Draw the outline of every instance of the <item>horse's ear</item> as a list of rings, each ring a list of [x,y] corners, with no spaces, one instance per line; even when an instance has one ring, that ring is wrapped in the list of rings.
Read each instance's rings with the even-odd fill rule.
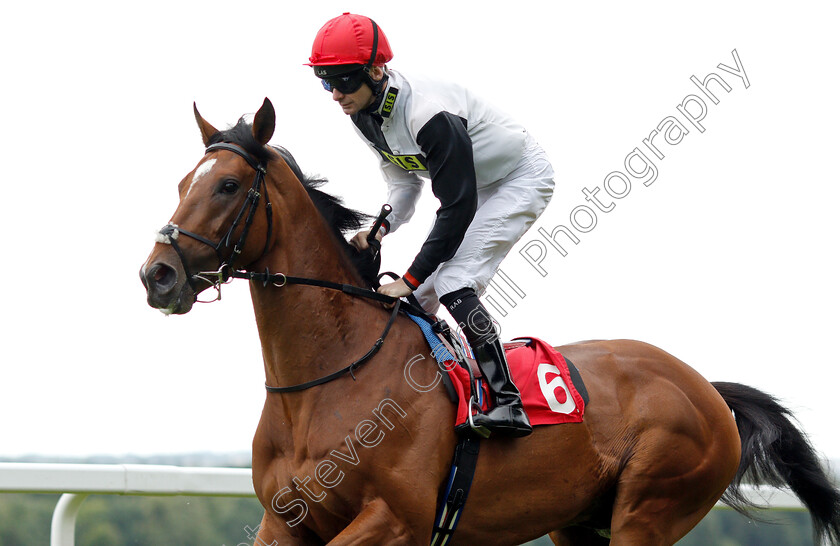
[[[194,114],[201,133],[204,144],[206,146],[210,143],[210,138],[218,132],[218,130],[205,120],[203,118],[200,114],[194,101]]]
[[[271,138],[275,129],[275,124],[276,118],[273,106],[269,99],[266,97],[263,104],[255,115],[252,130],[254,138],[262,145],[266,145]]]

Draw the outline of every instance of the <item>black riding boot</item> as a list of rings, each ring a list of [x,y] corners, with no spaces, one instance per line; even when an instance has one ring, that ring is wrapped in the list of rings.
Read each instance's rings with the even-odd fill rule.
[[[502,344],[499,340],[490,316],[473,289],[463,289],[445,295],[440,298],[462,329],[474,351],[477,362],[485,378],[495,402],[495,407],[486,414],[478,414],[472,419],[475,426],[484,426],[492,432],[515,437],[521,437],[530,434],[532,429],[522,404],[519,391],[512,380]]]
[[[533,431],[521,401],[520,392],[513,382],[501,342],[497,339],[473,348],[476,359],[495,401],[495,407],[485,414],[476,415],[473,419],[475,426],[483,426],[494,432],[508,436],[519,437],[526,436]]]

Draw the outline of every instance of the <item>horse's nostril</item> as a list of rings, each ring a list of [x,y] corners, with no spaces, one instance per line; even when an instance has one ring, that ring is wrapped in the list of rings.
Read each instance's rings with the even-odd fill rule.
[[[156,264],[149,272],[149,277],[154,285],[158,286],[158,289],[164,292],[176,284],[177,274],[174,269],[167,265],[163,264]]]

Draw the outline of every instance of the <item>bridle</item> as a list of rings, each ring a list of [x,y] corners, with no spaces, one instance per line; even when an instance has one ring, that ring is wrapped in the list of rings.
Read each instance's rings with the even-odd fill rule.
[[[181,228],[170,222],[158,232],[158,242],[171,245],[179,258],[194,294],[198,294],[194,279],[208,282],[217,292],[217,298],[207,301],[195,300],[202,303],[211,303],[221,299],[221,285],[229,283],[233,278],[261,281],[264,287],[270,284],[279,288],[291,284],[314,286],[340,291],[352,296],[361,297],[393,305],[393,309],[384,330],[368,352],[345,368],[315,380],[287,387],[266,386],[267,392],[282,393],[299,391],[334,380],[348,373],[355,379],[354,371],[370,359],[379,351],[400,309],[401,300],[362,287],[309,278],[290,276],[280,273],[270,273],[267,267],[263,273],[236,269],[234,265],[244,246],[263,193],[267,218],[267,230],[266,241],[261,258],[269,251],[272,234],[272,210],[265,182],[266,166],[241,147],[232,143],[221,142],[206,146],[205,154],[220,150],[230,151],[242,157],[256,172],[248,194],[232,224],[220,241],[216,243],[203,236]],[[218,271],[192,274],[187,259],[177,242],[180,233],[214,249],[220,264]],[[222,249],[230,248],[234,233],[244,218],[242,234],[226,258]]]
[[[256,173],[246,198],[233,222],[225,235],[216,243],[200,235],[181,228],[170,222],[159,231],[159,241],[172,245],[181,262],[187,277],[187,282],[194,293],[198,294],[194,279],[202,280],[209,283],[217,292],[217,298],[201,303],[207,303],[221,299],[221,284],[228,282],[235,267],[235,262],[241,253],[255,216],[262,194],[265,193],[265,207],[267,219],[267,230],[266,241],[262,256],[268,251],[272,233],[272,207],[265,186],[266,167],[241,147],[231,143],[221,142],[206,146],[205,155],[218,150],[230,151],[242,157]],[[181,233],[212,248],[219,259],[219,269],[215,272],[203,272],[193,275],[185,256],[176,241]],[[230,248],[234,233],[242,221],[245,216],[245,220],[242,232],[237,242]],[[231,249],[227,256],[223,256],[223,249]]]

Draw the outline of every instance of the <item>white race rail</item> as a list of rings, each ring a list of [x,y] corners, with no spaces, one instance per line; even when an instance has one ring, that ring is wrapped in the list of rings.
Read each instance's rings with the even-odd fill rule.
[[[82,503],[89,494],[111,494],[153,496],[172,496],[176,495],[195,496],[255,497],[250,468],[183,467],[163,465],[118,464],[113,465],[87,464],[0,463],[0,492],[13,493],[62,493],[54,512],[51,527],[51,546],[74,546],[75,520]],[[802,503],[789,491],[762,487],[758,489],[744,489],[749,499],[776,509],[803,509]]]
[[[250,468],[184,467],[161,465],[118,464],[114,465],[84,464],[0,463],[0,492],[17,493],[62,493],[53,515],[51,527],[51,546],[74,546],[75,520],[82,503],[91,494],[107,494],[165,496],[181,495],[194,496],[254,497]]]

